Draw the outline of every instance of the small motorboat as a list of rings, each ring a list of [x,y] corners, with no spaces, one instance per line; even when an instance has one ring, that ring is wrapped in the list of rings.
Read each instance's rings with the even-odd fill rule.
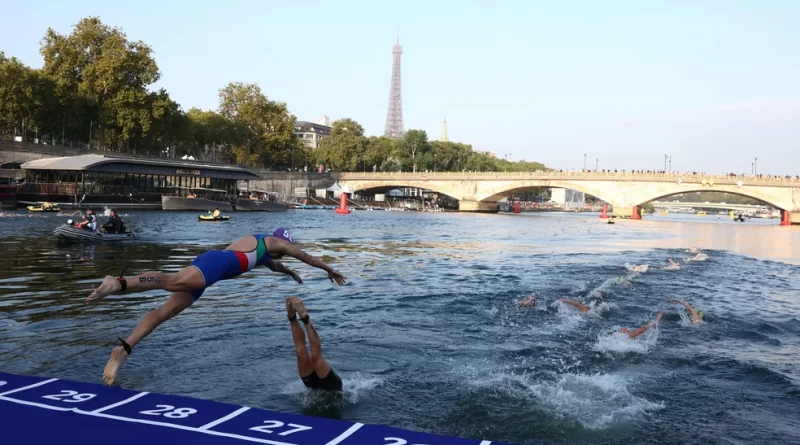
[[[55,206],[46,207],[39,205],[41,206],[27,206],[27,210],[31,211],[32,212],[60,212],[60,208],[59,208]]]
[[[122,241],[139,240],[138,236],[134,232],[116,233],[108,233],[100,231],[94,231],[81,228],[75,226],[73,220],[70,219],[64,224],[56,228],[53,233],[58,239],[75,240],[85,240],[106,242],[111,241]]]
[[[215,217],[211,215],[199,215],[198,217],[199,221],[227,221],[231,218],[230,217],[226,215],[222,215]]]
[[[616,221],[612,218],[610,218],[609,220],[608,218],[607,224],[614,224],[615,222]]]

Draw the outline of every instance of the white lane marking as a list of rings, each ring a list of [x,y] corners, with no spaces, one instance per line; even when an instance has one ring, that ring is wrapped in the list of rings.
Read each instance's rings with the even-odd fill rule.
[[[71,411],[76,408],[55,407],[50,405],[42,404],[34,402],[30,402],[11,398],[10,397],[0,396],[0,400],[32,406],[59,411]]]
[[[478,445],[491,445],[491,441],[485,440],[484,440]]]
[[[204,431],[209,429],[231,419],[237,416],[250,409],[249,407],[243,407],[221,418],[211,422],[198,428],[198,430]]]
[[[91,411],[96,414],[126,404],[146,395],[150,392],[141,392],[125,400]]]
[[[344,432],[326,444],[327,445],[336,445],[338,444],[361,428],[364,425],[361,423],[355,423],[349,428]]]
[[[102,413],[95,413],[74,409],[76,413],[97,417],[113,419],[127,422],[138,423],[175,428],[188,431],[227,437],[245,440],[262,443],[270,445],[296,445],[296,444],[260,439],[234,434],[219,432],[211,430],[201,430],[196,427],[192,427],[169,423],[154,421],[150,420],[129,418]]]
[[[12,390],[2,393],[0,393],[0,396],[6,396],[6,395],[25,390],[44,385],[45,384],[53,382],[59,380],[56,378],[55,378],[43,381],[30,385]]]

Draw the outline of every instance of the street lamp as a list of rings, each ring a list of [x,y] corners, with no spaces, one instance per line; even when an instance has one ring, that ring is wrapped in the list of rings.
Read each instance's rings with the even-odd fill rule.
[[[759,158],[755,157],[754,166],[754,174],[757,175],[758,173],[758,159]]]
[[[669,156],[669,168],[668,172],[671,172],[671,164],[672,158],[673,157]]]
[[[584,153],[584,172],[586,172],[587,168],[587,155],[588,154]]]
[[[751,162],[751,175],[754,175],[755,174],[754,163],[755,162]]]
[[[294,164],[294,145],[292,145],[290,154],[291,160],[290,186],[289,195],[290,196],[294,196],[293,182]]]
[[[666,172],[667,168],[667,164],[668,156],[666,153],[664,156],[664,169]]]
[[[597,172],[599,168],[599,159],[596,159],[596,166],[595,171]]]

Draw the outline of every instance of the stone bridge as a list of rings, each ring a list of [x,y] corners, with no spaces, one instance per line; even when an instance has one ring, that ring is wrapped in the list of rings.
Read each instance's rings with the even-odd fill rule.
[[[339,186],[349,186],[353,191],[372,190],[378,191],[406,187],[424,188],[459,200],[459,210],[469,212],[498,212],[498,201],[522,191],[536,187],[561,188],[576,190],[603,200],[612,206],[616,216],[633,216],[636,207],[676,194],[690,192],[727,192],[756,199],[788,213],[789,220],[795,224],[800,224],[800,180],[792,178],[708,175],[668,173],[664,174],[595,172],[538,172],[463,172],[410,173],[376,172],[339,174]]]

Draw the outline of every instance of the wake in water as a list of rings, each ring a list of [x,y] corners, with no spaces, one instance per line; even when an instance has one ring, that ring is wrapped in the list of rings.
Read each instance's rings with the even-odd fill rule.
[[[597,341],[593,346],[593,350],[601,352],[614,353],[630,353],[645,354],[649,352],[656,346],[659,332],[658,328],[649,329],[644,333],[633,341],[628,335],[620,331],[621,328],[617,327],[615,332],[610,333],[598,336]]]
[[[339,399],[332,393],[311,390],[305,387],[301,380],[292,380],[282,389],[282,394],[292,396],[302,406],[306,408],[315,407],[322,407],[339,404],[341,400],[349,404],[357,404],[362,398],[367,396],[371,391],[380,386],[384,385],[386,381],[380,377],[365,375],[359,372],[341,375],[342,381],[342,394],[343,400]]]
[[[650,413],[663,409],[666,405],[663,401],[653,402],[642,397],[633,395],[629,390],[630,380],[618,374],[605,374],[563,373],[534,375],[527,373],[516,374],[507,370],[488,372],[469,367],[457,371],[460,380],[479,390],[499,391],[511,398],[530,402],[529,411],[519,413],[524,417],[531,417],[534,412],[539,412],[545,416],[553,416],[557,421],[576,422],[588,430],[602,430],[616,424],[640,420]]]

